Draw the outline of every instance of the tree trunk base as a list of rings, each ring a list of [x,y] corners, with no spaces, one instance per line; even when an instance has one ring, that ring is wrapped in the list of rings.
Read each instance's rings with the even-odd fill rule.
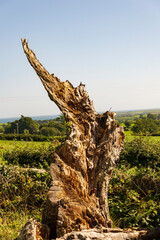
[[[112,228],[107,228],[103,227],[99,227],[80,231],[75,231],[68,233],[63,236],[59,238],[56,238],[56,240],[86,240],[139,240],[159,240],[160,238],[160,228],[149,230],[128,229]],[[47,225],[39,223],[32,219],[30,219],[25,225],[20,234],[18,238],[14,239],[17,240],[55,240],[55,238],[50,237],[50,231]]]

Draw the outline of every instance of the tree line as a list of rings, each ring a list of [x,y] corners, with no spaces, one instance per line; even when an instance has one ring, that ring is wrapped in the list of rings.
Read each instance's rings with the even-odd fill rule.
[[[160,114],[154,114],[148,113],[147,116],[141,115],[140,115],[138,119],[130,121],[129,120],[125,120],[124,122],[125,126],[125,130],[128,131],[128,130],[132,131],[134,135],[143,135],[160,136]]]
[[[60,116],[53,120],[35,120],[35,122],[32,118],[21,115],[21,118],[12,122],[7,123],[0,126],[0,133],[3,134],[17,134],[15,135],[22,134],[26,134],[24,135],[32,134],[43,135],[48,137],[53,136],[63,136],[67,134],[69,129],[67,124],[65,121],[63,116]]]
[[[32,118],[21,115],[21,119],[10,122],[6,124],[1,124],[0,129],[0,134],[20,134],[27,135],[29,134],[34,135],[32,134],[40,135],[48,137],[57,136],[63,136],[68,134],[69,128],[68,124],[66,123],[63,115],[61,115],[53,120],[33,120]],[[117,117],[117,121],[121,124],[123,123],[125,131],[132,131],[134,135],[143,135],[160,136],[160,114],[153,114],[149,113],[146,115],[141,114],[140,113],[139,118],[130,120],[125,120],[121,117]]]

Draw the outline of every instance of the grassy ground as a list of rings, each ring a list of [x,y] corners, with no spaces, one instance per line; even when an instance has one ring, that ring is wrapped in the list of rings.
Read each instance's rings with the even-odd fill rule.
[[[41,219],[41,213],[38,211],[33,212],[32,214],[24,211],[16,212],[3,212],[1,209],[0,216],[0,239],[5,240],[12,240],[19,236],[21,230],[29,219],[32,218],[36,219],[35,218],[35,215],[37,219],[38,215]]]

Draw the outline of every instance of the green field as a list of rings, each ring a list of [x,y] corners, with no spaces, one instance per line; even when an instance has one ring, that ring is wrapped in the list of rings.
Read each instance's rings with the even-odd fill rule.
[[[128,121],[134,121],[140,117],[140,116],[147,117],[147,114],[151,113],[152,114],[158,114],[156,115],[160,114],[160,109],[149,109],[151,110],[147,109],[149,110],[144,110],[128,111],[122,111],[116,112],[116,119],[121,123],[127,120]]]
[[[125,131],[125,142],[128,141],[130,141],[134,139],[135,137],[140,138],[140,136],[137,136],[133,135],[132,131]],[[150,140],[152,142],[159,142],[160,144],[160,136],[142,136],[142,138],[146,138]]]

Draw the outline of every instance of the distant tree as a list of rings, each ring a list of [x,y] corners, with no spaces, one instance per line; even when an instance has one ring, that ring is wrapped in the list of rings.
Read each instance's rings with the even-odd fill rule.
[[[4,131],[4,127],[2,126],[0,126],[0,133],[3,133]]]
[[[18,121],[19,133],[24,133],[25,128],[26,129],[30,132],[28,133],[34,134],[32,133],[37,133],[39,127],[38,124],[35,123],[32,119],[33,118],[21,116],[20,120]]]
[[[129,128],[131,125],[131,121],[127,120],[124,122],[127,129],[129,129]]]
[[[25,130],[28,130],[30,134],[35,133],[38,131],[38,124],[35,123],[32,119],[33,118],[21,116],[22,117],[18,120],[14,120],[16,121],[10,123],[6,125],[4,133],[24,133]]]
[[[58,129],[57,129],[53,127],[42,127],[40,130],[40,134],[44,135],[45,136],[60,136],[61,134]]]
[[[4,133],[6,134],[13,133],[17,133],[18,131],[17,130],[18,126],[17,123],[18,125],[18,120],[13,121],[15,122],[10,122],[5,126]]]
[[[66,135],[68,131],[68,125],[66,123],[63,115],[62,115],[58,117],[54,120],[50,120],[49,122],[46,122],[40,125],[39,130],[40,128],[40,134],[42,134],[46,136],[57,135],[57,136],[62,135],[60,136],[65,135]],[[48,131],[47,129],[48,127]]]
[[[151,119],[156,120],[157,119],[157,115],[155,114],[148,113],[147,116],[148,119]]]
[[[132,131],[137,134],[141,134],[140,133],[144,135],[148,134],[148,133],[152,135],[152,134],[156,134],[158,132],[159,128],[155,120],[154,120],[150,118],[140,119],[140,118],[136,120],[132,128]]]
[[[139,117],[140,118],[144,119],[145,118],[144,114],[141,113]]]

